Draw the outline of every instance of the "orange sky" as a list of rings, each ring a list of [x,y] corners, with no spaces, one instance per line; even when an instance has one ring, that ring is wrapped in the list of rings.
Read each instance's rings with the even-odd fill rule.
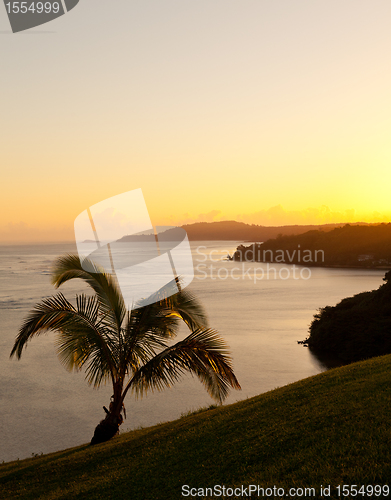
[[[125,191],[142,188],[154,224],[172,224],[233,219],[250,223],[270,225],[391,220],[389,189],[391,178],[391,68],[389,64],[391,3],[381,0],[370,2],[326,0],[267,1],[201,0],[194,2],[136,0],[109,11],[104,4],[83,2],[71,12],[32,34],[1,36],[2,59],[1,159],[0,242],[73,240],[73,219],[90,205]],[[0,18],[0,31],[10,29],[5,15]]]

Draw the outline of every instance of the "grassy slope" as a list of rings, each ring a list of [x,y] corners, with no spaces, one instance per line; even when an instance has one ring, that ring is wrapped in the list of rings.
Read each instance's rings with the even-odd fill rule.
[[[231,486],[244,484],[275,485],[286,488],[344,484],[386,484],[391,479],[391,432],[390,427],[391,401],[391,355],[335,369],[259,396],[228,406],[213,409],[153,427],[124,434],[108,443],[92,447],[87,445],[40,457],[0,465],[0,498],[51,499],[163,499],[172,500],[181,499],[181,485],[186,484],[196,487],[211,487],[216,484]]]

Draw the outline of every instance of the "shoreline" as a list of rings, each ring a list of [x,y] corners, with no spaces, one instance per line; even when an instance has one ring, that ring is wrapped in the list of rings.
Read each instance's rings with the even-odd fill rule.
[[[249,260],[242,260],[233,258],[229,258],[232,256],[228,256],[225,260],[231,262],[249,263],[272,264],[279,264],[287,266],[293,266],[294,265],[302,267],[340,269],[352,269],[375,270],[382,270],[387,271],[391,270],[391,265],[385,266],[357,266],[338,264],[318,264],[310,263],[286,262],[265,261]]]

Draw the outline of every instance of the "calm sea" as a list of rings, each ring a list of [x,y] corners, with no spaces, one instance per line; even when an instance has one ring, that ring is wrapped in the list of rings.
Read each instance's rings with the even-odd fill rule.
[[[196,276],[190,288],[204,304],[210,320],[210,326],[218,330],[230,346],[236,375],[242,387],[242,391],[233,391],[224,404],[232,403],[319,373],[325,369],[298,341],[306,338],[310,322],[318,308],[336,303],[344,297],[376,288],[381,284],[384,271],[313,268],[309,271],[280,264],[239,263],[223,260],[227,253],[232,253],[240,242],[192,242]],[[63,254],[76,252],[73,243],[47,245],[0,246],[0,461],[8,461],[79,445],[90,441],[96,424],[104,417],[102,406],[108,405],[111,393],[109,385],[95,390],[86,383],[83,373],[68,373],[58,361],[55,351],[55,335],[51,333],[33,339],[19,361],[8,358],[19,326],[30,309],[40,300],[56,292],[50,283],[50,268],[54,259]],[[182,414],[213,403],[198,379],[186,376],[174,387],[161,393],[150,394],[140,400],[129,395],[126,402],[127,418],[121,429],[125,430],[148,426],[177,418]],[[63,286],[61,291],[69,298],[86,290],[81,282],[74,281]],[[180,335],[187,334],[184,328]]]

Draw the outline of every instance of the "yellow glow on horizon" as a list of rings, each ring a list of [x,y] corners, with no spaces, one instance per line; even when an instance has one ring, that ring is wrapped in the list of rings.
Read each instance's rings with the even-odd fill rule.
[[[215,222],[227,220],[234,220],[248,224],[271,226],[300,225],[317,225],[337,223],[352,223],[356,222],[373,223],[386,223],[391,222],[391,209],[387,212],[374,211],[370,212],[363,212],[350,209],[339,211],[334,211],[325,206],[291,210],[286,210],[280,205],[250,213],[237,213],[214,210],[202,213],[186,213],[167,216],[149,211],[153,225],[181,225],[199,222]],[[13,223],[4,224],[1,228],[0,243],[15,242],[25,242],[74,241],[74,232],[73,219],[65,217],[64,219],[58,219],[55,225],[51,222],[37,221]]]
[[[132,2],[120,7],[129,14],[118,19],[124,29],[108,26],[105,32],[97,30],[87,17],[69,31],[47,43],[47,37],[10,37],[5,40],[3,94],[7,96],[2,106],[2,195],[0,199],[0,241],[25,238],[72,239],[74,218],[89,206],[126,191],[141,188],[153,223],[161,225],[200,221],[234,220],[267,225],[390,221],[391,147],[391,67],[388,63],[391,46],[389,25],[390,3],[382,0],[373,5],[348,1],[299,2],[300,8],[295,4],[251,1],[247,4],[222,1],[187,3],[172,9],[154,0],[149,4],[138,3],[136,18]],[[123,64],[122,47],[129,47],[129,64]],[[128,19],[134,19],[132,30],[125,29]],[[26,67],[30,78],[26,93]],[[162,16],[150,16],[152,9]]]

